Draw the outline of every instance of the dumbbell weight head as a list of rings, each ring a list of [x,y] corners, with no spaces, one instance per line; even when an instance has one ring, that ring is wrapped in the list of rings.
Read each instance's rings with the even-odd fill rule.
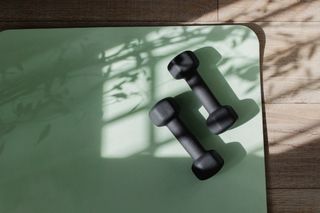
[[[168,65],[168,69],[172,76],[176,79],[180,79],[187,78],[190,76],[191,76],[197,72],[197,69],[199,65],[199,61],[197,57],[190,51],[186,51],[176,56]]]
[[[175,57],[168,65],[168,69],[172,76],[176,79],[185,79],[189,85],[203,105],[208,112],[209,116],[207,120],[207,125],[211,132],[215,134],[219,134],[230,128],[235,122],[238,118],[236,113],[231,106],[226,105],[225,107],[221,105],[205,83],[199,74],[197,70],[199,65],[199,61],[195,54],[191,51],[184,51]]]
[[[204,180],[216,174],[223,166],[224,162],[221,156],[216,152],[214,150],[206,151],[201,145],[195,137],[187,128],[182,121],[178,117],[179,110],[178,105],[173,98],[165,98],[160,101],[150,110],[149,115],[150,119],[154,125],[159,126],[164,126],[166,125],[173,134],[189,154],[194,161],[192,167],[193,172],[200,180]]]
[[[212,133],[219,134],[225,131],[231,127],[235,122],[238,118],[237,114],[236,113],[231,106],[226,105],[222,107],[209,114],[208,119],[207,117],[206,123]]]
[[[224,164],[224,160],[223,159],[215,150],[209,150],[211,151],[206,151],[202,156],[193,162],[192,166],[192,170],[195,175],[201,180],[204,180],[209,178],[217,173],[222,168]]]

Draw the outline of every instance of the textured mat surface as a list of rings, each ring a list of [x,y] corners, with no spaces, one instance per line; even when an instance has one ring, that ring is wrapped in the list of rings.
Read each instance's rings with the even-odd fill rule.
[[[95,28],[71,29],[25,30],[7,31],[0,33],[0,116],[1,120],[0,141],[0,210],[4,212],[106,212],[200,212],[266,212],[266,196],[261,104],[259,45],[256,35],[245,26],[225,26],[149,27]],[[216,149],[225,158],[225,168],[216,176],[202,183],[194,177],[190,169],[192,162],[183,149],[166,128],[156,128],[148,121],[148,111],[155,102],[167,96],[176,97],[182,108],[181,117],[187,122],[189,127],[206,147]],[[222,103],[232,105],[240,116],[233,129],[218,136],[211,135],[205,126],[206,113],[183,80],[174,80],[166,69],[168,61],[183,50],[194,50],[200,61],[199,72]]]

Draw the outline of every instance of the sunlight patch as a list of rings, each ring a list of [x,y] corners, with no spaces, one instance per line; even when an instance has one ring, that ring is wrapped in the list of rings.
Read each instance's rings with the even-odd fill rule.
[[[102,128],[102,140],[101,157],[106,158],[125,158],[137,154],[141,152],[149,146],[148,127],[148,120],[147,113],[141,112],[123,118],[107,124]]]

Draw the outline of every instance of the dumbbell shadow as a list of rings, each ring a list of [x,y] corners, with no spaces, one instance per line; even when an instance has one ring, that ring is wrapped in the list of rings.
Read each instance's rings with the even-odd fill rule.
[[[218,100],[224,105],[228,105],[232,106],[238,115],[238,120],[233,125],[230,129],[234,128],[241,125],[245,123],[255,116],[259,112],[259,108],[255,101],[251,99],[247,99],[239,100],[239,99],[221,73],[217,68],[217,64],[220,60],[221,56],[218,51],[211,47],[204,47],[199,49],[194,51],[194,52],[201,62],[198,70],[200,74],[208,86],[210,90],[214,93]]]
[[[204,147],[208,150],[212,149],[217,151],[221,155],[224,160],[224,166],[218,174],[225,172],[234,166],[242,160],[246,156],[246,152],[242,145],[238,142],[231,142],[226,144],[220,137],[211,133],[206,125],[204,117],[200,114],[199,109],[201,106],[201,104],[191,91],[187,91],[175,97],[176,101],[180,107],[180,114],[179,116],[186,126],[191,131]]]

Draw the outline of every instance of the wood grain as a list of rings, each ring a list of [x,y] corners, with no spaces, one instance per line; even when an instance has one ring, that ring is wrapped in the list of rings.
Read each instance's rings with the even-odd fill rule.
[[[219,16],[218,21],[258,22],[263,21],[269,22],[273,21],[284,22],[295,22],[318,21],[320,20],[320,16],[317,9],[319,8],[320,2],[316,0],[277,0],[273,1],[267,0],[240,0],[242,1],[234,0],[224,0],[219,2]]]
[[[272,190],[268,190],[269,198],[269,212],[274,213],[316,213],[320,212],[320,189],[274,189]]]
[[[87,21],[106,21],[135,22],[139,21],[144,22],[159,22],[164,21],[168,22],[191,21],[217,21],[217,0],[201,0],[197,1],[187,0],[177,0],[173,1],[167,0],[137,0],[133,1],[127,0],[115,0],[111,1],[105,0],[85,0],[81,1],[77,0],[63,1],[46,0],[46,1],[35,0],[25,1],[14,0],[12,1],[1,1],[0,4],[1,11],[0,16],[0,20],[5,21],[59,21],[64,22]]]
[[[320,73],[318,69],[320,65],[320,29],[320,23],[305,23],[301,22],[295,23],[260,23],[264,30],[266,39],[265,53],[263,67],[263,74],[265,101],[268,103],[291,103],[295,104],[308,103],[320,103]]]
[[[266,104],[266,116],[269,144],[268,169],[268,188],[293,188],[297,189],[310,188],[320,188],[320,168],[319,164],[320,160],[320,116],[316,116],[320,111],[320,104]]]

